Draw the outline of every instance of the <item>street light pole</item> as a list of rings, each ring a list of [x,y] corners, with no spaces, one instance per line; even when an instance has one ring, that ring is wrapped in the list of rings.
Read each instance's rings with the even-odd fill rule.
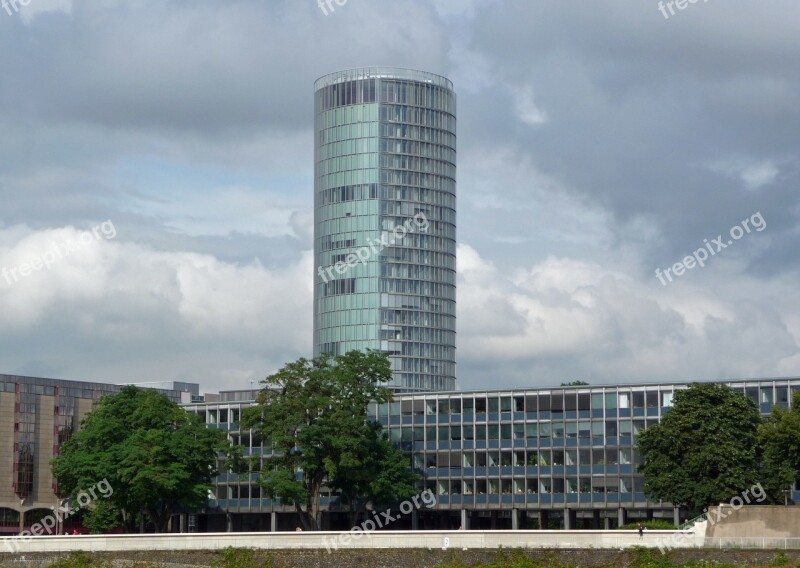
[[[64,506],[69,501],[68,497],[63,499],[58,499],[55,511],[54,512],[56,520],[56,535],[63,535],[64,531],[64,520],[61,515],[61,510]]]

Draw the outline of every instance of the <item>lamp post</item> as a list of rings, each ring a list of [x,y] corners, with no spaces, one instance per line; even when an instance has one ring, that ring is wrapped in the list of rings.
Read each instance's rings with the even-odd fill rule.
[[[57,505],[54,507],[52,507],[56,521],[56,535],[63,535],[64,526],[64,522],[61,516],[61,509],[69,502],[69,498],[62,499],[57,499]]]

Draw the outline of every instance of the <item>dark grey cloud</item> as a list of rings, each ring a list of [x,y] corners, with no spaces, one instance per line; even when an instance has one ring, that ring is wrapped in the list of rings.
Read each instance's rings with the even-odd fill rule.
[[[800,370],[800,300],[796,287],[800,257],[800,76],[800,7],[795,0],[709,0],[664,20],[655,2],[571,4],[539,0],[349,0],[326,16],[313,0],[59,1],[12,16],[0,12],[0,266],[21,262],[57,239],[107,219],[115,220],[117,238],[20,286],[0,288],[6,330],[0,333],[0,355],[8,371],[114,381],[165,379],[197,380],[213,388],[236,386],[310,351],[313,148],[312,83],[318,76],[344,68],[380,64],[422,69],[450,76],[458,91],[459,177],[459,375],[462,386],[549,384],[580,378],[594,382],[794,374]],[[768,225],[667,287],[661,287],[652,271],[670,265],[757,211]]]
[[[538,104],[550,120],[536,128],[521,127],[507,110],[511,99],[502,89],[488,88],[477,94],[472,106],[461,105],[461,138],[488,145],[507,144],[510,132],[515,145],[526,149],[540,170],[559,174],[567,187],[610,209],[621,224],[638,215],[654,215],[667,242],[652,253],[662,259],[679,253],[714,231],[728,228],[742,216],[761,210],[772,221],[770,234],[798,245],[792,232],[795,222],[783,213],[799,204],[797,164],[800,124],[800,77],[793,71],[800,62],[800,41],[787,21],[800,20],[799,8],[790,2],[770,2],[756,6],[745,2],[711,3],[680,13],[666,22],[651,2],[628,4],[597,2],[588,7],[519,1],[488,7],[479,14],[471,48],[493,61],[494,85],[532,86]],[[709,165],[734,156],[751,163],[771,159],[781,163],[781,176],[758,191],[746,192],[741,180],[714,174]],[[786,258],[776,258],[773,267],[786,266]]]

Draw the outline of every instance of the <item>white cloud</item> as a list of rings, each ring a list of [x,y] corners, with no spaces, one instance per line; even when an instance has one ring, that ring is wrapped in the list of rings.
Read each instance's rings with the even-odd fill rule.
[[[753,190],[772,183],[780,172],[772,161],[765,161],[760,163],[754,164],[743,169],[740,174],[745,185],[748,189]]]
[[[78,359],[48,352],[49,365],[69,370],[73,377],[78,369],[95,366],[92,376],[107,369],[97,351],[118,350],[117,367],[106,380],[121,380],[136,368],[150,376],[195,377],[201,372],[205,387],[224,387],[219,378],[228,376],[245,361],[254,365],[246,372],[261,377],[295,354],[307,355],[311,333],[311,255],[309,251],[291,265],[268,270],[257,262],[244,265],[223,262],[209,255],[170,251],[163,252],[121,241],[100,239],[52,264],[49,270],[40,270],[10,283],[0,279],[0,308],[6,324],[0,334],[1,353],[8,372],[25,367],[41,353],[41,346],[20,352],[9,347],[10,338],[43,336],[66,320],[74,335],[63,339],[65,345],[78,337],[85,350]],[[38,231],[19,226],[0,230],[0,267],[13,268],[47,252],[53,242],[74,241],[82,232],[70,227]],[[201,365],[208,352],[222,349],[224,355]]]
[[[27,0],[27,4],[21,0],[17,0],[16,4],[20,5],[20,15],[23,21],[26,25],[30,25],[40,15],[52,12],[60,12],[68,14],[72,12],[72,0]]]
[[[766,291],[753,295],[757,282],[744,275],[715,275],[707,267],[705,276],[716,284],[708,289],[704,283],[682,282],[665,289],[653,282],[642,282],[630,275],[638,272],[633,265],[620,272],[591,261],[550,257],[507,278],[474,249],[463,245],[459,249],[459,359],[462,366],[480,366],[482,360],[491,360],[494,372],[515,385],[552,385],[576,375],[592,382],[710,379],[719,377],[760,376],[797,372],[796,364],[800,350],[796,318],[790,309],[800,298],[789,279],[772,282]],[[477,376],[461,376],[461,384],[471,389],[481,383]]]
[[[518,118],[525,123],[533,126],[537,126],[548,122],[549,119],[547,113],[538,106],[534,99],[533,89],[529,86],[515,92],[514,96],[515,102],[515,108]]]
[[[773,183],[779,175],[780,171],[774,160],[750,160],[739,158],[733,158],[720,161],[714,163],[710,165],[711,170],[731,177],[738,178],[747,190],[754,191]]]
[[[497,0],[434,0],[434,4],[439,15],[444,19],[460,17],[471,19],[475,17],[477,9],[488,7],[497,2]]]

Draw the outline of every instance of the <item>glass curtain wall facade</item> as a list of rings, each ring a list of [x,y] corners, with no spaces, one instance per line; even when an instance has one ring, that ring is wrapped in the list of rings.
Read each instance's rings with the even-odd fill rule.
[[[662,503],[650,501],[644,493],[644,478],[635,470],[640,461],[635,444],[640,433],[659,422],[672,407],[675,391],[687,388],[688,384],[593,386],[555,389],[450,393],[435,395],[405,395],[388,404],[372,405],[369,418],[381,422],[388,431],[390,440],[410,454],[414,470],[423,476],[425,487],[436,493],[439,507],[478,507],[495,505],[528,509],[605,509],[613,514],[617,508],[660,510],[671,520],[671,512]],[[774,407],[789,408],[793,393],[800,390],[800,379],[766,379],[725,383],[734,390],[752,400],[763,415],[769,415]],[[798,487],[792,487],[790,499],[799,499]]]
[[[315,227],[314,354],[342,354],[351,350],[375,349],[390,353],[393,375],[392,387],[398,390],[455,390],[455,267],[456,99],[451,82],[443,77],[419,71],[372,67],[339,72],[321,77],[315,84]]]
[[[670,503],[652,500],[644,493],[644,477],[635,470],[640,461],[636,446],[639,433],[659,422],[673,406],[674,393],[688,387],[689,383],[591,386],[468,392],[399,393],[390,404],[370,404],[369,419],[381,422],[393,444],[407,452],[409,464],[420,477],[420,489],[430,489],[436,496],[435,507],[419,511],[420,528],[457,528],[465,519],[469,528],[490,528],[493,515],[496,528],[614,528],[636,519],[655,518],[675,522],[680,514]],[[281,528],[294,521],[294,507],[267,498],[251,478],[223,472],[214,482],[211,498],[200,519],[201,530],[225,530],[225,514],[234,514],[234,530],[253,530],[269,524],[268,515],[274,512]],[[210,428],[228,429],[231,440],[244,446],[245,457],[274,455],[268,443],[237,427],[237,417],[252,403],[257,391],[221,392],[221,401],[185,406],[189,412],[197,412]],[[793,393],[800,390],[800,378],[738,380],[724,383],[753,401],[765,416],[775,407],[790,408]],[[350,527],[346,511],[338,494],[325,487],[320,500],[324,526],[333,529]],[[787,498],[800,503],[800,484],[787,487]]]

